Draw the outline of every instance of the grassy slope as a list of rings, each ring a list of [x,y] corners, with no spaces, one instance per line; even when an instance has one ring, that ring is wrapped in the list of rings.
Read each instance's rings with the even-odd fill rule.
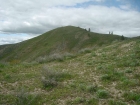
[[[92,50],[88,53],[83,53],[78,55],[74,58],[66,59],[62,62],[55,61],[47,63],[41,64],[22,63],[17,65],[1,65],[0,72],[0,104],[18,104],[23,105],[21,104],[42,105],[140,105],[140,61],[139,63],[140,57],[140,43],[139,39],[128,40],[119,42],[115,42],[109,45],[97,48]],[[59,72],[63,72],[70,73],[71,77],[72,78],[68,78],[64,76],[63,81],[60,81],[59,85],[51,89],[47,88],[43,88],[43,85],[41,81],[42,74],[41,73],[42,67],[47,66],[51,70],[55,70]],[[27,98],[27,94],[29,95]],[[18,99],[18,101],[15,100]]]
[[[69,52],[74,52],[85,47],[98,46],[100,46],[104,44],[108,44],[115,40],[120,39],[120,36],[112,35],[107,35],[90,32],[89,32],[84,29],[77,27],[72,26],[68,26],[66,27],[61,27],[48,32],[35,38],[22,42],[17,44],[4,46],[0,46],[0,60],[3,61],[19,62],[20,61],[31,61],[40,56],[43,56],[54,53]]]

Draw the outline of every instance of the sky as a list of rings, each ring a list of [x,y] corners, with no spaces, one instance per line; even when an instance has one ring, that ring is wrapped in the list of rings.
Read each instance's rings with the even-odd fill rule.
[[[78,26],[86,29],[90,28],[92,32],[105,33],[109,33],[109,31],[113,32],[115,34],[119,35],[123,35],[127,37],[133,37],[140,36],[140,0],[0,0],[0,45],[7,44],[11,44],[20,42],[34,37],[42,34],[45,32],[49,31],[58,27],[66,26],[70,25],[74,26]]]

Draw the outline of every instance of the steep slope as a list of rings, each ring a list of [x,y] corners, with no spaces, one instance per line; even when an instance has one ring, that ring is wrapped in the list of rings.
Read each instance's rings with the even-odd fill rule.
[[[75,52],[82,48],[89,47],[100,46],[104,44],[109,44],[113,41],[116,40],[120,40],[120,36],[115,35],[101,34],[90,32],[84,29],[78,27],[70,26],[65,26],[67,27],[62,27],[52,30],[41,35],[32,39],[19,43],[11,45],[8,45],[0,46],[0,61],[31,61],[35,59],[40,56],[44,56],[49,54],[58,53],[71,52]]]

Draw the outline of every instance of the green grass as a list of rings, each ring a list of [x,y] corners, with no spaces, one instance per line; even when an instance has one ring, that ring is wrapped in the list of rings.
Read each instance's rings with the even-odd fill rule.
[[[128,105],[126,103],[121,101],[109,100],[109,105]]]
[[[37,62],[35,58],[32,62],[19,62],[15,61],[8,63],[4,62],[0,63],[0,104],[4,104],[8,105],[13,104],[13,105],[17,104],[42,105],[87,105],[129,105],[127,104],[134,105],[139,105],[140,99],[140,72],[139,57],[139,53],[137,48],[139,48],[140,44],[138,39],[130,39],[132,40],[116,41],[109,44],[94,48],[87,52],[74,54],[70,53],[65,54],[63,53],[59,53],[64,57],[62,61],[57,60],[47,61],[43,61],[43,63]],[[36,43],[39,44],[43,40],[48,40],[44,38],[47,36],[43,36],[40,41],[30,40],[30,41],[34,43],[32,46]],[[59,32],[63,32],[63,28],[60,30],[56,30],[49,32],[50,35],[54,35],[53,33]],[[74,30],[77,34],[76,38],[80,37],[80,33],[76,30],[81,30],[79,27]],[[37,51],[38,56],[41,54],[45,47],[43,47]],[[45,41],[44,46],[51,45],[51,41],[49,42]],[[83,42],[92,45],[92,39],[91,42]],[[47,85],[44,84],[42,80],[46,80],[44,82],[47,82]],[[94,40],[96,43],[96,39],[100,39],[96,36]],[[76,42],[75,40],[74,44],[68,45],[72,47]],[[36,51],[37,50],[28,48],[30,50]],[[25,41],[23,46],[27,46]],[[71,26],[67,28],[73,29]],[[92,33],[90,33],[90,37],[92,37]],[[65,36],[65,38],[70,37],[71,36]],[[85,29],[83,32],[85,35]],[[72,33],[71,31],[67,33]],[[27,54],[27,58],[29,57]],[[33,58],[31,55],[31,59]]]
[[[98,100],[93,97],[88,99],[86,99],[82,97],[76,97],[76,98],[72,100],[68,100],[66,103],[66,105],[80,105],[78,104],[87,105],[98,105],[99,101],[98,103]]]
[[[139,93],[129,92],[125,92],[123,95],[125,99],[125,100],[130,101],[133,103],[133,101],[136,102],[137,105],[139,105],[140,103],[140,94]]]
[[[18,105],[26,105],[24,104],[29,105],[34,105],[32,104],[37,105],[38,103],[38,96],[37,95],[33,95],[29,94],[23,87],[17,91],[16,95],[16,99],[15,104]]]
[[[92,94],[92,93],[97,91],[98,87],[94,85],[88,85],[86,88],[87,91]]]
[[[101,89],[97,91],[97,97],[103,99],[105,99],[109,97],[109,92],[105,90],[102,89],[101,91]]]

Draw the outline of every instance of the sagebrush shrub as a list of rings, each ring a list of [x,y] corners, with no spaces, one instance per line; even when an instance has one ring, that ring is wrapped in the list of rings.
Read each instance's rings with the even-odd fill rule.
[[[41,80],[43,84],[43,85],[45,88],[48,87],[52,87],[56,86],[61,82],[67,79],[70,79],[72,76],[68,73],[58,71],[50,69],[46,66],[45,65],[42,71],[42,80]]]

